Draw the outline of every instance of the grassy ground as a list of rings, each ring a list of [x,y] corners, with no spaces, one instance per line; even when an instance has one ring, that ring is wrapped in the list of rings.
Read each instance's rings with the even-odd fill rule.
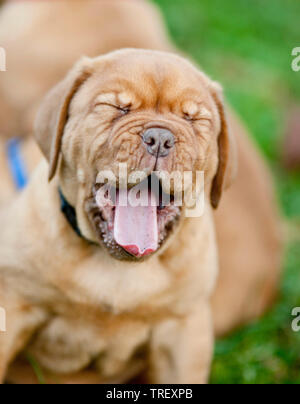
[[[221,82],[224,86],[227,98],[244,119],[269,162],[277,184],[278,196],[284,213],[291,223],[300,223],[300,174],[287,174],[280,164],[280,152],[287,113],[291,103],[300,102],[300,73],[293,72],[291,68],[291,52],[293,48],[300,45],[300,30],[299,25],[300,1],[290,0],[153,0],[161,7],[169,26],[171,34],[180,48],[190,55],[215,79]],[[291,331],[291,312],[294,307],[300,307],[300,252],[299,243],[293,242],[287,248],[285,265],[280,298],[273,310],[260,321],[240,331],[231,337],[217,343],[211,383],[242,383],[295,384],[300,383],[300,334]]]

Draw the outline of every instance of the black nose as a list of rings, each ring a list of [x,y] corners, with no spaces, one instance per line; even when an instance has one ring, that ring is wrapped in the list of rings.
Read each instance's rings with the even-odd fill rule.
[[[175,143],[174,135],[169,130],[161,128],[151,128],[146,130],[143,136],[143,141],[147,148],[148,153],[155,156],[160,157],[165,157],[169,155],[170,150],[174,147]]]

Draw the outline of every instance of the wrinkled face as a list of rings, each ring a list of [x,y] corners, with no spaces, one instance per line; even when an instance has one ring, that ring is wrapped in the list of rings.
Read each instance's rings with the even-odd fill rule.
[[[154,172],[178,173],[204,171],[206,186],[211,183],[216,174],[218,166],[218,138],[221,129],[220,114],[213,95],[213,84],[193,66],[183,59],[170,54],[148,51],[128,50],[113,53],[107,56],[88,61],[88,68],[71,95],[59,150],[50,153],[60,153],[59,183],[66,198],[76,209],[80,230],[86,238],[102,245],[117,259],[139,260],[158,252],[172,233],[177,229],[184,215],[184,207],[175,206],[176,185],[165,189],[165,185],[161,180],[153,192],[150,185]],[[133,186],[142,182],[149,198],[149,206],[123,206],[119,200],[126,199]],[[103,187],[106,182],[99,173],[111,172],[117,181],[111,180],[106,187],[103,201]],[[120,163],[124,174],[126,170],[128,190],[124,189],[124,178],[120,178]],[[145,174],[132,181],[132,173],[138,172]],[[170,194],[169,203],[165,204],[162,195]],[[61,97],[58,90],[56,97]]]

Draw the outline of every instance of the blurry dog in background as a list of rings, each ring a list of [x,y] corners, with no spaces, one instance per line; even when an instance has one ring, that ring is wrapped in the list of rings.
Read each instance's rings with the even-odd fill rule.
[[[9,56],[8,72],[0,76],[1,192],[0,305],[8,310],[8,333],[0,335],[0,376],[15,382],[27,380],[28,372],[12,362],[26,349],[38,360],[44,370],[64,382],[128,381],[146,367],[150,381],[161,383],[204,383],[208,378],[213,344],[212,323],[217,335],[222,335],[262,314],[269,306],[276,295],[281,263],[280,225],[269,172],[238,119],[231,111],[226,118],[220,87],[183,58],[171,54],[176,52],[167,35],[159,13],[150,3],[140,0],[64,0],[55,2],[10,2],[3,7],[0,18],[0,42]],[[99,217],[93,194],[96,172],[124,160],[132,168],[153,170],[153,156],[143,143],[145,131],[158,128],[166,130],[176,141],[167,154],[158,158],[155,164],[168,169],[202,169],[206,175],[206,212],[201,219],[184,219],[181,213],[169,222],[172,232],[145,262],[132,254],[128,257],[121,245],[106,243],[102,233],[98,235]],[[6,140],[17,135],[25,137],[24,155],[33,179],[23,193],[17,195],[6,162]],[[77,216],[80,239],[61,212],[58,187]],[[31,140],[34,118],[44,95],[60,81],[41,106],[36,125],[36,138],[48,164]],[[64,79],[66,73],[82,55],[89,56],[76,65]],[[123,48],[136,48],[113,53],[106,53]],[[144,229],[137,229],[142,239]],[[48,183],[49,167],[52,183]],[[210,204],[216,208],[221,203],[213,214]]]

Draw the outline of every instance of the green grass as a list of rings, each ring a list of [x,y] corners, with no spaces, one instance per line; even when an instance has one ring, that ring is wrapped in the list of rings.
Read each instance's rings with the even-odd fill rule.
[[[197,61],[209,75],[222,83],[228,100],[242,117],[268,160],[274,175],[282,211],[291,222],[299,222],[300,214],[300,175],[287,173],[280,165],[280,153],[287,115],[291,103],[300,103],[300,73],[293,72],[291,68],[292,57],[291,52],[294,47],[300,46],[300,2],[296,0],[154,0],[164,13],[171,34],[178,46]],[[258,322],[217,343],[211,383],[300,384],[300,333],[291,332],[291,312],[294,307],[300,307],[300,252],[299,243],[292,243],[287,249],[280,299],[271,312]]]
[[[28,362],[32,368],[39,384],[41,385],[45,385],[46,383],[43,371],[37,361],[31,354],[27,353],[25,356]]]

